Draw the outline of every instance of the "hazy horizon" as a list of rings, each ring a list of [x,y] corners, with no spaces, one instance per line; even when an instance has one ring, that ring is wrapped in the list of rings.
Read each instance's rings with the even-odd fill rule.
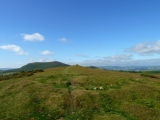
[[[142,65],[130,65],[132,64],[128,65],[119,64],[115,65],[117,64],[109,65],[93,65],[89,64],[91,65],[88,64],[84,65],[86,64],[81,65],[76,63],[63,63],[65,64],[72,65],[70,66],[78,65],[82,66],[87,67],[93,66],[101,68],[104,67],[111,67],[115,69],[117,68],[115,67],[121,67],[119,68],[123,67],[121,68],[125,67],[128,68],[133,67],[137,68],[135,67],[155,67],[159,69],[160,65],[156,66],[158,65],[144,65],[146,64]],[[1,68],[0,66],[0,70],[4,70],[15,69],[20,68],[28,64],[31,64],[29,63],[26,64],[18,67],[11,67],[5,68],[6,67]],[[38,62],[41,63],[46,63],[44,62]],[[49,62],[53,62],[55,61],[51,61]],[[31,63],[35,63],[37,62],[33,62]],[[59,60],[58,62],[60,62]]]

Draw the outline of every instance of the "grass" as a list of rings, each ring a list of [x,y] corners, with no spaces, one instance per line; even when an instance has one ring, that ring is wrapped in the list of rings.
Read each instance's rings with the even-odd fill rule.
[[[157,78],[147,77],[140,74],[142,73],[135,73],[112,71],[106,71],[104,70],[87,68],[79,66],[71,66],[67,67],[62,67],[47,69],[43,72],[37,72],[30,76],[25,75],[27,74],[21,73],[25,76],[17,77],[8,77],[7,80],[0,80],[0,119],[5,120],[34,120],[99,120],[152,120],[156,120],[160,119],[160,83],[159,78],[160,74],[156,74]],[[100,89],[101,86],[104,89]]]

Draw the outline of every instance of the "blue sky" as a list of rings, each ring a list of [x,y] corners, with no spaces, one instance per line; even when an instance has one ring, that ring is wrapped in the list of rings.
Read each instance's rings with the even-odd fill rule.
[[[39,62],[58,61],[71,64],[90,65],[156,65],[160,65],[160,6],[160,0],[13,0],[0,0],[0,68],[7,68],[5,67],[13,68],[20,67],[31,62]]]

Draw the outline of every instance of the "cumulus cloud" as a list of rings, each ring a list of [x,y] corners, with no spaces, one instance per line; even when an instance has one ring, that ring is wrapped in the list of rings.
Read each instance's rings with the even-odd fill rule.
[[[30,63],[34,62],[34,58],[30,58],[29,61]]]
[[[50,62],[55,61],[53,59],[45,58],[41,58],[37,61],[40,62]]]
[[[89,57],[87,55],[81,54],[75,54],[75,56],[82,57]]]
[[[23,51],[24,50],[20,47],[16,45],[3,45],[5,46],[0,46],[1,49],[6,50],[12,51],[17,53],[18,54],[24,55],[28,55],[28,53]]]
[[[90,60],[86,60],[81,62],[69,63],[72,64],[78,64],[86,66],[90,65],[99,66],[159,66],[160,64],[160,58],[150,59],[146,59],[130,60],[120,61],[116,60],[118,61],[114,61],[107,59],[103,58],[103,59]]]
[[[40,53],[43,55],[50,55],[54,54],[54,53],[48,50],[46,50]]]
[[[119,54],[111,56],[103,57],[108,60],[117,61],[118,59],[118,61],[131,60],[133,55],[127,54]]]
[[[118,55],[109,56],[98,59],[92,60],[87,60],[80,62],[71,62],[68,64],[78,64],[86,66],[90,65],[101,66],[115,66],[130,65],[128,66],[132,65],[132,61],[134,65],[135,62],[133,62],[134,60],[132,59],[132,55],[128,54],[116,54]]]
[[[35,33],[31,34],[21,34],[21,35],[25,41],[42,41],[46,38],[44,36],[38,33]]]
[[[64,43],[66,43],[70,41],[66,38],[64,37],[59,39],[58,40]]]
[[[152,44],[146,43],[141,43],[134,46],[126,50],[128,52],[132,52],[137,53],[143,55],[147,55],[156,54],[154,53],[159,54],[160,54],[160,40],[158,40],[158,41]]]

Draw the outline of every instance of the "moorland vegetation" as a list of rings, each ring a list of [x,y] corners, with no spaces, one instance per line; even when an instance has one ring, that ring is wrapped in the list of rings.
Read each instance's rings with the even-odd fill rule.
[[[1,75],[0,86],[0,119],[5,120],[72,120],[159,120],[160,118],[160,74],[138,73],[127,72],[113,71],[104,70],[93,68],[83,67],[76,65],[77,66],[59,67],[46,69],[40,72],[35,72],[31,75],[28,76],[29,72],[22,71],[16,74],[5,79]],[[14,77],[20,75],[20,77]]]

